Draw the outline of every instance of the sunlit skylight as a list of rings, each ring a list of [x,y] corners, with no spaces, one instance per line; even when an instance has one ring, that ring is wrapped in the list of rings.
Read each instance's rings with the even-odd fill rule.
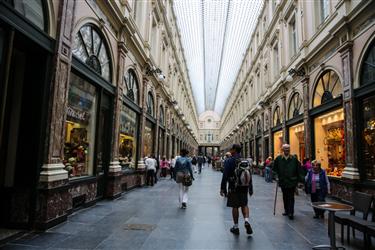
[[[180,32],[190,78],[197,107],[199,113],[209,110],[213,110],[219,114],[223,112],[224,106],[229,95],[237,75],[256,23],[258,16],[263,4],[263,0],[174,0],[174,8]]]

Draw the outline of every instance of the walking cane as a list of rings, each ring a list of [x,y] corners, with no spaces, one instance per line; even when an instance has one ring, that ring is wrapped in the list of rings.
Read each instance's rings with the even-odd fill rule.
[[[276,189],[275,193],[274,206],[273,214],[275,217],[276,209],[277,198],[278,190],[278,180],[276,183]]]

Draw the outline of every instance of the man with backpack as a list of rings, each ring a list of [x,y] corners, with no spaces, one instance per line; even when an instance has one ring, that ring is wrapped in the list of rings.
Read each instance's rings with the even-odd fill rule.
[[[252,234],[253,231],[249,222],[248,193],[251,197],[253,193],[252,177],[250,170],[249,161],[240,159],[241,146],[235,143],[230,150],[231,156],[225,160],[224,165],[224,170],[222,179],[221,183],[221,187],[220,196],[227,196],[227,206],[232,208],[232,214],[234,225],[229,231],[236,235],[239,235],[238,221],[239,219],[239,208],[241,208],[242,213],[245,220],[244,226],[245,226],[247,234]],[[227,182],[228,184],[228,192],[227,189]]]
[[[198,173],[201,174],[203,164],[205,163],[205,159],[203,155],[199,155],[197,160],[198,166]]]

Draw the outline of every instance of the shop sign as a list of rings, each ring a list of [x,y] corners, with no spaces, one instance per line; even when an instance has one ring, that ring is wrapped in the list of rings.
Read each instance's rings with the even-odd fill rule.
[[[68,106],[67,109],[67,116],[77,120],[83,121],[87,121],[89,117],[89,114],[86,112],[77,110],[73,108]]]

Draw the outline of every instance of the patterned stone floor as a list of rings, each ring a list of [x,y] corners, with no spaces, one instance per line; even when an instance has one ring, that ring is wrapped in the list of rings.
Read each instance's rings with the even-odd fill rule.
[[[160,180],[153,188],[146,187],[134,190],[113,201],[102,200],[92,207],[80,210],[69,217],[68,221],[42,233],[35,232],[27,234],[0,247],[2,249],[161,249],[248,249],[263,250],[278,249],[310,249],[315,245],[328,243],[327,228],[327,220],[315,220],[307,197],[303,194],[297,195],[295,220],[291,221],[281,215],[282,209],[281,192],[279,192],[276,216],[273,216],[273,203],[275,188],[275,183],[265,183],[263,178],[254,176],[254,194],[249,201],[251,212],[250,220],[255,233],[251,236],[246,235],[243,226],[243,219],[240,220],[241,232],[239,237],[232,235],[228,230],[232,226],[231,215],[231,210],[225,206],[226,202],[219,194],[219,187],[222,174],[206,167],[200,176],[196,175],[196,180],[190,190],[188,208],[182,211],[178,206],[177,199],[178,188],[176,184],[168,178]],[[344,246],[348,249],[362,249],[362,240],[358,239],[350,246]],[[339,230],[337,230],[337,242],[340,246]],[[356,237],[361,237],[359,232]]]

